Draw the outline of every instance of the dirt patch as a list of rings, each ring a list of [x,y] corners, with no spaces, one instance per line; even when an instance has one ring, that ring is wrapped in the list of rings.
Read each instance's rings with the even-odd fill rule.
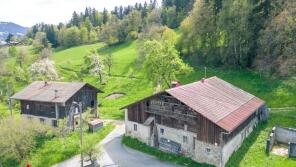
[[[278,145],[273,147],[271,152],[276,155],[283,156],[288,156],[288,148],[286,146],[280,145],[281,146]]]
[[[126,95],[125,93],[111,93],[113,94],[109,94],[109,95],[104,98],[106,99],[116,99]]]

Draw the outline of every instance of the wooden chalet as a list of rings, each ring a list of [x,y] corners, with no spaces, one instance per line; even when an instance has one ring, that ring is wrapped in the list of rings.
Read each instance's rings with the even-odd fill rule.
[[[56,126],[59,119],[62,119],[68,116],[71,108],[72,102],[81,102],[83,112],[88,108],[93,109],[93,112],[97,113],[97,93],[101,92],[100,90],[91,85],[86,83],[76,82],[70,82],[72,83],[64,82],[55,82],[39,81],[35,81],[21,91],[13,95],[10,99],[20,100],[21,112],[22,116],[31,119],[37,119],[43,122],[51,125]]]
[[[243,141],[251,132],[258,122],[263,120],[267,120],[268,112],[264,101],[216,77],[213,77],[185,85],[171,88],[136,102],[125,107],[126,111],[126,135],[136,138],[149,145],[160,149],[164,151],[173,152],[179,154],[183,154],[199,162],[206,163],[218,166],[224,166],[232,153],[237,149]]]

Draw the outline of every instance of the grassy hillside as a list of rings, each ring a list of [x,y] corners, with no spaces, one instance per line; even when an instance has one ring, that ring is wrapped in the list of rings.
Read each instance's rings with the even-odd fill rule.
[[[52,58],[55,61],[61,76],[63,76],[65,81],[74,80],[82,80],[93,84],[102,89],[105,93],[98,95],[102,105],[100,109],[104,115],[110,115],[111,112],[117,112],[120,107],[144,97],[152,94],[154,90],[153,86],[145,76],[142,68],[137,68],[135,61],[137,57],[136,48],[136,41],[110,47],[106,47],[100,43],[98,44],[82,46],[69,49],[57,52]],[[296,103],[296,78],[291,78],[283,80],[260,77],[260,75],[252,71],[242,70],[208,69],[207,74],[208,77],[213,76],[217,76],[263,99],[266,101],[269,107],[277,107],[294,106]],[[83,63],[83,56],[92,49],[98,49],[100,56],[106,56],[110,51],[113,55],[114,61],[114,65],[112,69],[112,77],[108,77],[107,83],[105,85],[101,85],[98,83],[98,79],[93,76],[88,76],[81,78],[79,76],[79,72]],[[179,79],[183,84],[193,82],[199,80],[204,76],[203,68],[195,67],[195,71],[187,76],[179,76]],[[127,95],[115,100],[106,100],[105,97],[114,92],[121,92]],[[129,78],[131,74],[136,78]]]
[[[62,81],[83,81],[88,82],[100,88],[104,93],[99,94],[99,100],[101,105],[99,109],[103,117],[104,118],[123,119],[123,113],[118,109],[125,105],[152,94],[154,90],[154,87],[145,76],[142,68],[136,65],[137,52],[136,49],[137,42],[134,41],[115,46],[108,47],[101,43],[94,44],[75,47],[63,50],[56,50],[54,54],[51,58],[54,61]],[[253,94],[265,100],[269,107],[278,107],[295,106],[296,102],[296,78],[280,79],[274,79],[262,77],[254,72],[250,71],[233,69],[234,70],[208,68],[207,73],[207,77],[213,76],[217,76]],[[91,75],[83,76],[80,75],[80,71],[83,64],[83,57],[92,50],[97,50],[101,56],[105,56],[111,52],[113,55],[114,64],[111,70],[112,76],[107,78],[106,84],[103,85],[99,84],[99,79]],[[204,77],[204,72],[203,68],[195,67],[194,72],[186,76],[179,76],[179,80],[184,84],[199,80]],[[125,93],[126,95],[117,99],[109,100],[104,98],[108,95],[115,92]],[[15,58],[10,58],[5,61],[4,65],[15,66]],[[35,59],[35,55],[27,57],[25,65],[28,66]],[[17,83],[16,88],[18,90],[25,86],[21,83]]]

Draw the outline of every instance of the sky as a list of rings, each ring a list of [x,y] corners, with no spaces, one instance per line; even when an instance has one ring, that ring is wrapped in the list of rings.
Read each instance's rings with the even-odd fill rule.
[[[0,0],[0,21],[11,22],[24,26],[29,27],[37,23],[43,22],[46,23],[57,24],[60,22],[64,22],[69,21],[72,15],[73,11],[77,11],[80,12],[84,11],[86,7],[93,7],[101,11],[106,8],[110,11],[116,6],[121,6],[133,5],[137,2],[141,2],[143,3],[146,1],[148,2],[149,0]]]

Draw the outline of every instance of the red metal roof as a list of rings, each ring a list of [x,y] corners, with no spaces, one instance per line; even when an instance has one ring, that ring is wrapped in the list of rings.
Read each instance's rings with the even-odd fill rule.
[[[264,101],[248,93],[217,77],[212,77],[207,79],[189,84],[173,88],[166,90],[166,92],[173,96],[188,106],[208,119],[222,128],[229,132],[233,131],[237,127],[261,106],[264,104]]]
[[[21,91],[15,94],[10,98],[20,100],[36,101],[45,102],[63,103],[67,101],[70,98],[83,87],[86,85],[88,85],[100,92],[98,89],[86,83],[78,82],[53,82],[35,81]],[[57,90],[57,92],[55,95],[55,90]]]

